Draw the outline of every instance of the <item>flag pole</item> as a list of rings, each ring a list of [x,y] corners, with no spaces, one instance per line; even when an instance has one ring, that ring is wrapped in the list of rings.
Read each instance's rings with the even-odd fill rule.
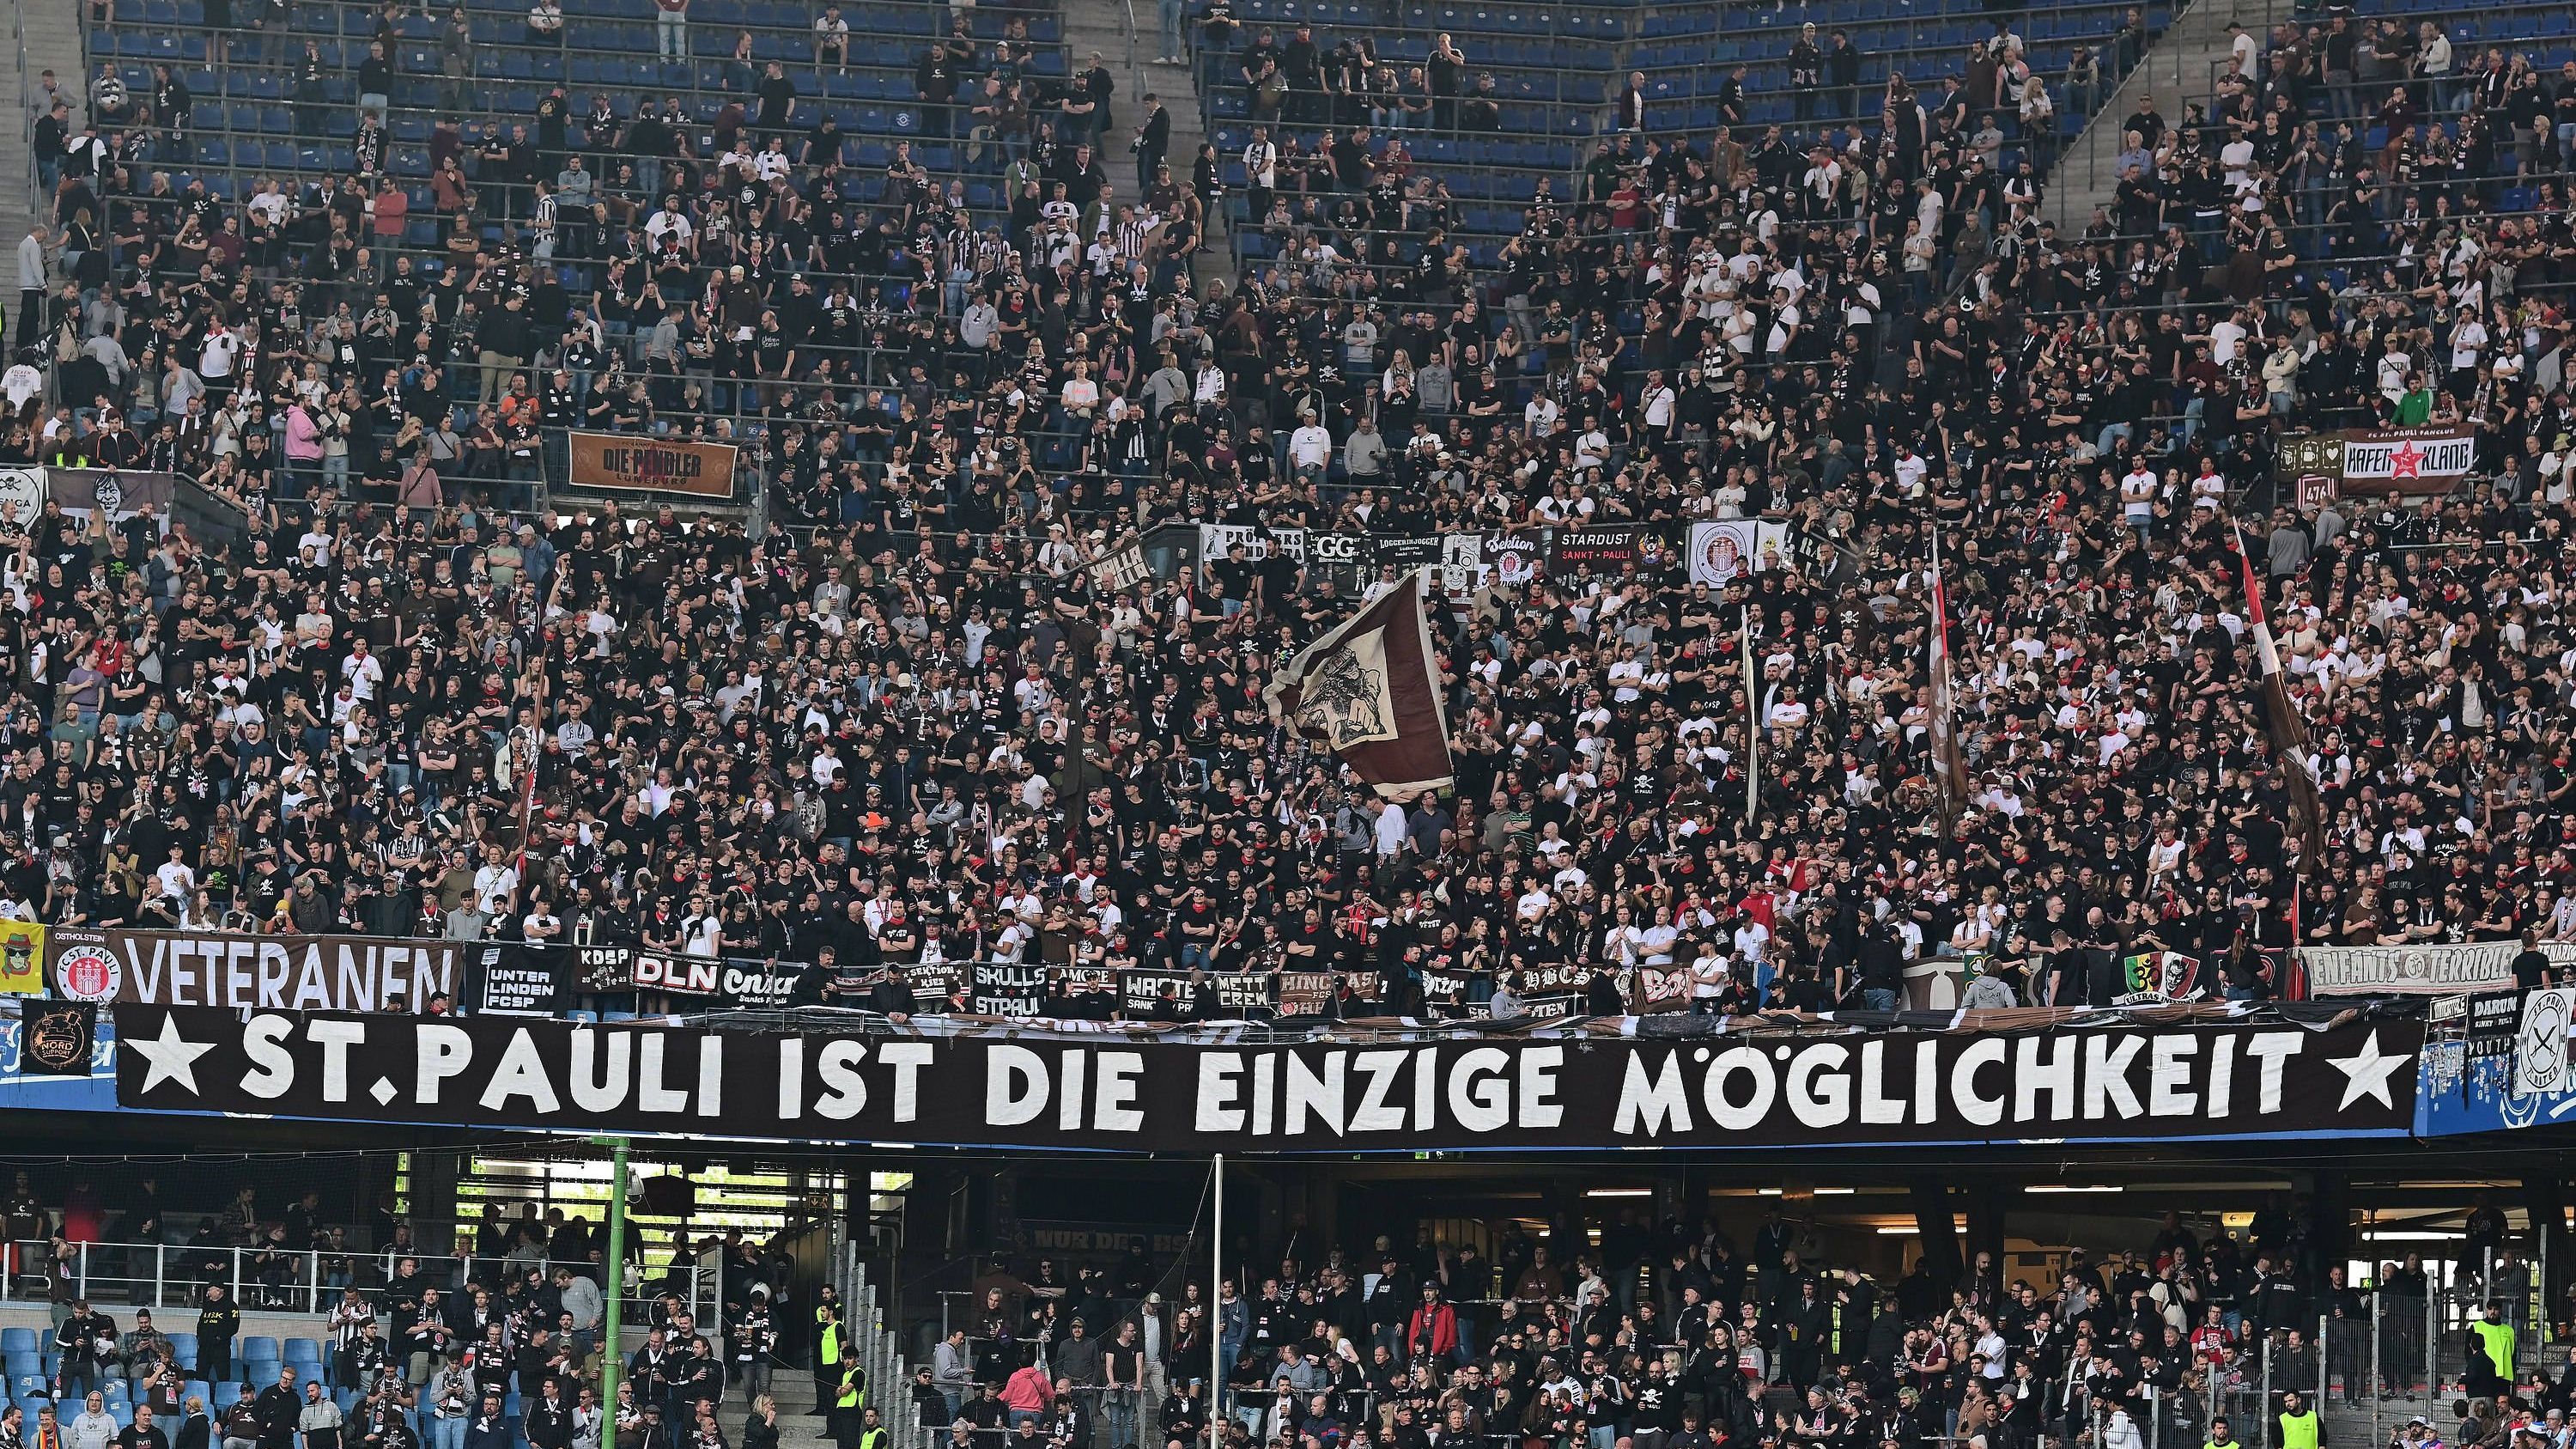
[[[1745,815],[1747,826],[1754,824],[1758,810],[1761,712],[1758,683],[1751,647],[1751,607],[1748,603],[1740,619],[1740,661],[1747,698],[1748,732]]]
[[[1209,1340],[1211,1378],[1205,1402],[1210,1449],[1222,1444],[1218,1417],[1223,1407],[1227,1366],[1224,1362],[1223,1335],[1222,1268],[1225,1177],[1224,1156],[1219,1152],[1212,1157],[1214,1175],[1208,1322],[1205,1327]]]
[[[616,1421],[617,1389],[624,1367],[621,1343],[623,1274],[625,1249],[630,1140],[624,1136],[592,1139],[612,1148],[610,1193],[607,1210],[605,1269],[606,1273],[603,1338],[601,1449],[616,1449]]]

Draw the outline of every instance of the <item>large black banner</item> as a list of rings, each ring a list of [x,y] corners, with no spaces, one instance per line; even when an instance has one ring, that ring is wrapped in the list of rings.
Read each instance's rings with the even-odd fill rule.
[[[1179,1153],[1720,1147],[2154,1139],[2216,1136],[2402,1134],[2411,1127],[2420,1021],[2355,1021],[2316,1030],[2285,1022],[2083,1029],[2019,1033],[1923,1032],[1662,1041],[1526,1037],[1417,1043],[1226,1046],[1024,1039],[891,1037],[854,1032],[754,1033],[644,1023],[591,1025],[501,1017],[450,1019],[117,1005],[117,1098],[124,1107],[444,1125],[555,1128],[572,1119],[593,1130]]]

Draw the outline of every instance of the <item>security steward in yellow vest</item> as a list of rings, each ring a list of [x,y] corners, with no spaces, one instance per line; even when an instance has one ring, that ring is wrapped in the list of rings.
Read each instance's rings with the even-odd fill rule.
[[[2492,1399],[2510,1388],[2517,1352],[2517,1332],[2511,1323],[2504,1321],[2501,1303],[2490,1301],[2483,1305],[2481,1317],[2468,1326],[2469,1341],[2464,1386],[2471,1399]]]
[[[2202,1449],[2243,1449],[2232,1436],[2229,1420],[2224,1417],[2213,1418],[2210,1428],[2210,1436]]]
[[[878,1409],[872,1406],[864,1410],[856,1444],[850,1449],[891,1449],[891,1431],[881,1423]]]
[[[866,1407],[867,1378],[860,1361],[852,1358],[842,1364],[827,1416],[826,1435],[842,1449],[857,1449],[864,1434],[862,1420],[872,1424],[876,1418],[874,1410]]]
[[[817,1330],[815,1357],[815,1400],[818,1407],[828,1407],[839,1383],[842,1358],[845,1352],[845,1331],[840,1323],[837,1305],[826,1303],[816,1308]]]
[[[2314,1408],[2306,1404],[2299,1392],[2291,1391],[2282,1395],[2282,1408],[2278,1418],[2278,1449],[2323,1449],[2322,1421]]]

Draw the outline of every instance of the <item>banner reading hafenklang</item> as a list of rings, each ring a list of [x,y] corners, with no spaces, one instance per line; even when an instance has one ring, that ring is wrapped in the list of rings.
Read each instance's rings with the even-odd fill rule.
[[[598,1130],[1190,1154],[1970,1143],[2406,1133],[2412,1125],[2420,1022],[2360,1019],[2317,1030],[2286,1022],[2174,1023],[2077,1031],[1943,1032],[1659,1041],[1570,1037],[1371,1044],[1212,1045],[1039,1038],[890,1036],[853,1030],[731,1031],[654,1022],[601,1025],[499,1017],[461,1019],[120,1005],[116,1010],[118,1102],[124,1107],[440,1125]]]

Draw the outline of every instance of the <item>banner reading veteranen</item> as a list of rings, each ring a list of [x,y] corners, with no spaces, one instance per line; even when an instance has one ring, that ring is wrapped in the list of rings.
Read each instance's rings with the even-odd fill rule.
[[[569,481],[574,486],[608,491],[677,494],[714,501],[729,501],[734,497],[735,445],[574,431],[570,433]]]
[[[463,948],[457,942],[324,935],[267,937],[172,931],[94,930],[56,926],[45,936],[46,978],[53,995],[70,1001],[159,1003],[240,1010],[425,1011],[433,995],[458,996]]]
[[[1572,1149],[2114,1140],[2319,1134],[2399,1135],[2411,1127],[2422,1026],[2414,1021],[2353,1021],[2318,1031],[2287,1023],[2238,1023],[2018,1034],[1913,1032],[1831,1038],[1655,1042],[1529,1038],[1413,1044],[1216,1046],[724,1031],[656,1023],[586,1024],[501,1017],[431,1018],[121,1005],[115,1009],[117,1097],[123,1107],[443,1125],[697,1134],[1179,1153]]]

